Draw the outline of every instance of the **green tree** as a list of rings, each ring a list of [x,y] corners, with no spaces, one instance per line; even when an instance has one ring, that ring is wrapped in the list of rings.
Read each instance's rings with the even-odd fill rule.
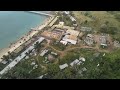
[[[52,64],[52,62],[49,66],[48,64],[47,70],[47,74],[48,72],[49,76],[53,77],[54,76],[60,71],[59,66],[56,64]]]

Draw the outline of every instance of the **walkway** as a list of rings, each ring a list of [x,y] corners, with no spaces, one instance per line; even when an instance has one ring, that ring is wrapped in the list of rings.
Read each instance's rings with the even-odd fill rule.
[[[53,15],[46,13],[45,13],[38,11],[28,11],[28,12],[36,14],[48,16],[52,17]]]

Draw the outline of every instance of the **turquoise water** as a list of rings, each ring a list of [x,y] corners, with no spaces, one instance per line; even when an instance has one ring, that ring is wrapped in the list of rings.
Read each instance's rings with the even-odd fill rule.
[[[0,11],[0,49],[3,48],[5,48],[9,46],[11,42],[15,42],[18,39],[24,35],[29,31],[30,31],[30,28],[33,28],[37,26],[38,25],[42,24],[43,21],[47,18],[46,16],[34,14],[21,11]]]

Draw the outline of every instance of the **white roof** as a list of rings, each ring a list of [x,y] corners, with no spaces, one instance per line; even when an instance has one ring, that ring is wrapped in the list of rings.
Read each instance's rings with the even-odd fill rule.
[[[80,56],[79,60],[84,61],[85,61],[85,58],[81,57]]]
[[[44,56],[48,51],[49,50],[43,50],[40,55],[40,56]]]
[[[65,14],[69,14],[71,12],[67,11],[64,11]]]
[[[75,64],[79,65],[80,63],[78,62],[81,62],[77,59],[75,60],[71,63],[69,64],[72,66],[76,65]]]
[[[62,65],[59,65],[60,70],[61,69],[66,69],[64,68],[68,67],[68,64],[66,63]]]
[[[74,17],[70,16],[70,18],[72,21],[76,21],[76,19]]]
[[[54,52],[53,52],[50,53],[56,55],[58,54]]]
[[[33,62],[32,61],[31,65],[35,65],[37,63]]]
[[[38,40],[33,43],[33,47],[36,43],[36,42],[41,43],[45,38],[44,37],[40,37]]]
[[[38,77],[38,79],[42,79],[44,75],[42,75]]]
[[[66,37],[62,39],[67,42],[71,42],[70,43],[75,45],[75,44],[78,42],[74,40],[68,39]]]
[[[59,42],[63,44],[66,45],[67,45],[68,42],[67,41],[62,40]]]
[[[64,22],[58,22],[60,23],[58,24],[63,26],[64,24]]]

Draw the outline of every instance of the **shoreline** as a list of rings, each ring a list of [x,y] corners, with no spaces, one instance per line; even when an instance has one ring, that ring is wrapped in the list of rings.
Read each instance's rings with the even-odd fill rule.
[[[54,17],[54,14],[52,17],[48,17],[39,25],[37,25],[34,29],[30,28],[32,29],[27,33],[24,35],[20,37],[22,38],[18,38],[15,42],[10,43],[7,48],[0,49],[0,62],[3,60],[1,59],[4,55],[8,55],[8,52],[10,52],[10,53],[14,51],[22,45],[27,41],[30,39],[42,29],[48,25]]]

